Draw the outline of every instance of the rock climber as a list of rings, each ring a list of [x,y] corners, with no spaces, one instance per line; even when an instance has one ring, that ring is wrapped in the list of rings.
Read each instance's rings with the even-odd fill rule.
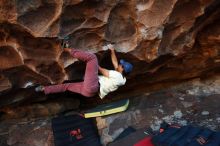
[[[42,91],[46,94],[63,92],[68,91],[75,92],[73,93],[78,93],[86,97],[92,97],[98,94],[101,99],[102,99],[109,93],[114,91],[118,89],[118,87],[124,85],[126,81],[126,77],[125,76],[129,74],[132,70],[134,66],[130,63],[122,59],[118,62],[118,60],[116,56],[114,47],[110,44],[106,46],[110,51],[111,53],[111,60],[113,64],[114,68],[114,70],[109,70],[99,66],[97,58],[95,54],[89,52],[68,48],[64,48],[64,51],[70,53],[73,57],[85,62],[86,62],[86,68],[84,77],[84,81],[80,82],[72,83],[68,83],[55,85],[45,86],[39,86],[34,89],[38,92]],[[99,71],[101,75],[97,75]]]

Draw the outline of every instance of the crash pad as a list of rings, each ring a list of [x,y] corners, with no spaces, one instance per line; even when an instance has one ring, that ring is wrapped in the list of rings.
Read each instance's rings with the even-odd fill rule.
[[[77,115],[71,115],[69,116],[63,116],[57,117],[52,119],[52,127],[53,131],[54,139],[55,146],[101,146],[97,128],[95,124],[92,119],[85,119],[84,117]]]
[[[162,146],[160,145],[167,146],[211,146],[219,146],[220,144],[220,132],[213,131],[210,129],[206,129],[208,128],[194,126],[192,125],[180,126],[177,124],[171,124],[173,125],[169,125],[165,128],[159,133],[152,138],[152,141],[155,146]]]
[[[135,144],[141,140],[142,140],[147,137],[149,137],[149,133],[150,134],[147,129],[148,128],[144,128],[140,129],[136,131],[121,139],[113,142],[108,145],[109,146],[134,146],[134,144]]]
[[[151,141],[152,138],[150,137],[151,136],[147,137],[143,139],[135,144],[133,145],[136,146],[154,146],[152,142]]]
[[[126,100],[122,100],[115,102],[113,102],[108,104],[100,105],[95,108],[89,110],[85,112],[84,113],[84,117],[87,118],[96,117],[108,115],[124,111],[128,108],[129,103],[129,99],[124,99]]]

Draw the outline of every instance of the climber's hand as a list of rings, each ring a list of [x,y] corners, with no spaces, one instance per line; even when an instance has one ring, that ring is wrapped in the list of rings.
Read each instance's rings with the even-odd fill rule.
[[[115,50],[112,44],[108,44],[107,46],[109,50],[114,51]]]
[[[108,50],[108,46],[106,45],[107,46],[103,46],[102,49],[104,51]]]

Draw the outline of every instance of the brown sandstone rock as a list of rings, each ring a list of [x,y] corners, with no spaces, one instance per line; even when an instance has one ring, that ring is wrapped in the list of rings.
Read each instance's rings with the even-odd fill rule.
[[[63,52],[60,46],[60,39],[68,35],[70,39],[70,46],[76,48],[96,52],[100,62],[107,62],[109,58],[104,58],[106,53],[101,50],[103,45],[107,43],[114,43],[117,53],[118,58],[124,58],[132,62],[135,66],[134,70],[128,79],[127,86],[123,87],[117,92],[110,94],[116,98],[121,98],[121,94],[130,96],[150,90],[161,89],[168,85],[172,85],[196,77],[205,77],[219,73],[219,34],[220,2],[217,0],[196,0],[192,1],[186,0],[132,0],[128,1],[124,0],[49,0],[20,0],[14,1],[0,0],[0,79],[1,91],[5,91],[10,88],[17,89],[21,87],[26,87],[31,84],[44,84],[42,85],[62,83],[65,80],[78,78],[83,75],[83,68],[81,64],[74,66],[75,59]],[[2,94],[0,99],[4,99]]]

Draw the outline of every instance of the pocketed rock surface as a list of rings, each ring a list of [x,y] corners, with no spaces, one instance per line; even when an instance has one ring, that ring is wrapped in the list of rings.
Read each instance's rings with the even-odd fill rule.
[[[131,101],[128,110],[124,112],[96,119],[102,143],[106,144],[114,140],[128,125],[135,128],[150,127],[156,131],[159,127],[160,123],[164,120],[170,123],[178,123],[182,125],[193,124],[203,126],[215,130],[219,129],[220,115],[219,111],[220,81],[220,36],[220,0],[214,0],[87,0],[0,0],[0,130],[0,145],[5,146],[53,146],[53,137],[51,133],[51,117],[64,112],[86,108],[127,98]],[[103,100],[97,98],[83,99],[71,94],[62,94],[45,96],[41,93],[36,93],[33,86],[42,85],[58,84],[68,80],[83,80],[85,65],[62,50],[60,43],[65,36],[69,36],[69,43],[71,48],[75,48],[96,53],[100,66],[108,68],[112,68],[109,52],[101,50],[103,46],[110,43],[114,44],[117,57],[125,59],[134,65],[134,70],[127,79],[127,84],[116,91],[110,94]]]

